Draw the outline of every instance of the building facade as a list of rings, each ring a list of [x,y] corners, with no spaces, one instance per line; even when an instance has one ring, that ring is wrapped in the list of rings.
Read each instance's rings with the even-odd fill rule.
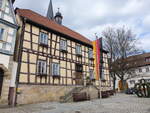
[[[24,104],[45,101],[58,101],[60,96],[62,96],[74,88],[77,87],[85,86],[87,77],[94,78],[94,68],[93,49],[92,42],[85,37],[74,31],[62,25],[62,14],[58,11],[54,17],[50,10],[52,6],[51,1],[50,3],[48,13],[51,13],[46,17],[42,16],[30,10],[24,9],[16,9],[16,15],[18,23],[21,26],[19,30],[16,45],[16,54],[15,58],[18,63],[17,80],[17,85],[16,102],[19,104]],[[105,75],[105,81],[101,84],[104,90],[109,90],[111,86],[110,82],[107,57],[107,52],[103,51],[104,62],[103,71]],[[97,86],[99,85],[99,81],[94,81],[94,85]]]
[[[9,102],[9,104],[11,104],[13,97],[14,89],[15,85],[16,71],[17,67],[17,63],[16,63],[13,61],[14,49],[16,37],[17,28],[18,28],[16,21],[15,15],[14,13],[13,4],[14,0],[0,0],[0,103],[5,103]],[[10,96],[11,95],[13,96]]]
[[[150,53],[143,53],[145,54],[134,55],[136,56],[131,56],[126,59],[128,63],[128,66],[129,64],[131,71],[132,69],[132,74],[130,75],[131,74],[126,74],[125,77],[125,79],[127,79],[128,86],[129,88],[133,88],[135,84],[140,82],[141,79],[144,79],[148,82],[150,82]],[[117,80],[116,86],[117,84],[116,89],[118,86],[119,77]]]
[[[134,67],[135,75],[134,77],[127,80],[128,84],[129,84],[129,88],[133,88],[135,84],[135,83],[139,83],[141,79],[144,79],[148,82],[150,82],[150,53],[144,53],[146,54],[135,55],[137,56],[132,56],[134,60],[134,63],[136,67]]]

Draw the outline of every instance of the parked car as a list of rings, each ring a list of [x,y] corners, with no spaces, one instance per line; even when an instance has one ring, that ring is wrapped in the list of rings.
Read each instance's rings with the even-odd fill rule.
[[[135,94],[137,92],[135,88],[129,88],[124,92],[127,94]]]

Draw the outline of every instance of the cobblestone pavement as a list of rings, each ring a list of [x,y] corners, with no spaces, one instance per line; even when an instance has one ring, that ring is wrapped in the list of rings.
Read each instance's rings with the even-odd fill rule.
[[[0,108],[0,113],[150,113],[150,99],[146,98],[139,98],[134,95],[117,94],[117,95],[111,97],[106,99],[98,100],[87,101],[83,102],[73,103],[65,103],[49,102],[37,104],[27,105],[21,106],[14,108]]]

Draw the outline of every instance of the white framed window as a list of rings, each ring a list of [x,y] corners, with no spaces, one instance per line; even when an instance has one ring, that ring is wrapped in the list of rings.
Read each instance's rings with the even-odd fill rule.
[[[105,80],[105,70],[104,72],[105,69],[104,64],[101,64],[101,69],[100,76],[101,80]]]
[[[150,62],[150,57],[146,57],[148,58],[145,58],[145,62]]]
[[[57,63],[52,63],[52,75],[55,76],[60,76],[60,65]]]
[[[67,50],[67,41],[66,40],[62,40],[61,38],[60,43],[60,50]]]
[[[77,72],[83,72],[83,65],[81,64],[76,64],[76,68],[75,66]]]
[[[130,80],[130,84],[135,84],[135,80]]]
[[[142,69],[140,67],[139,70],[140,74],[142,71]]]
[[[149,67],[147,67],[146,70],[146,72],[149,72]]]
[[[93,50],[91,48],[89,51],[89,58],[93,58]]]
[[[0,40],[4,40],[4,29],[2,28],[0,28]]]
[[[92,69],[89,70],[90,78],[92,81],[94,78],[94,70]]]
[[[37,67],[39,76],[40,75],[46,75],[47,71],[46,61],[42,60],[38,60],[38,66]]]
[[[40,41],[39,39],[40,44],[48,45],[48,35],[45,33],[44,32],[40,32]]]
[[[81,46],[80,45],[76,45],[76,54],[81,55],[82,53]]]

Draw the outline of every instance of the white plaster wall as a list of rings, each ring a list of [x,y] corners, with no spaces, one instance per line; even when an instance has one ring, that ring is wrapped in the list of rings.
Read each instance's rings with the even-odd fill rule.
[[[140,79],[148,79],[146,80],[150,79],[150,65],[146,66],[138,67],[135,69],[135,73],[138,75],[133,78],[127,80],[129,88],[135,87],[134,86],[135,84],[129,82],[132,80],[134,80],[136,84],[137,83],[138,83]],[[120,80],[117,76],[116,84],[116,88],[118,88],[118,81]],[[149,68],[149,71],[147,72],[146,73],[146,68]],[[139,69],[142,69],[142,72],[139,72]]]
[[[18,66],[17,62],[13,62],[12,73],[11,75],[13,76],[11,76],[10,87],[15,87],[16,76],[17,70],[17,66]]]
[[[8,69],[9,64],[10,56],[2,54],[0,54],[0,64],[2,64]]]
[[[136,73],[140,76],[150,76],[150,66],[148,65],[149,66],[145,66],[139,67],[136,69],[135,70]],[[146,68],[149,68],[149,72],[146,72]],[[142,69],[142,72],[139,72],[139,69]]]
[[[13,18],[5,14],[4,15],[4,20],[6,20],[12,23],[14,23],[13,20]]]

